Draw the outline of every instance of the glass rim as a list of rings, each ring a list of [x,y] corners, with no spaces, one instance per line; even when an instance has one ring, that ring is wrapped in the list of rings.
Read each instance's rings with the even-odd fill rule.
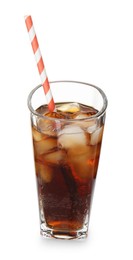
[[[27,101],[28,107],[31,113],[35,115],[44,119],[51,120],[68,121],[74,121],[72,122],[79,121],[90,120],[95,119],[100,117],[105,113],[108,103],[107,97],[102,89],[92,84],[78,81],[68,80],[55,80],[57,81],[52,81],[48,82],[51,84],[56,83],[71,83],[82,84],[88,86],[89,86],[96,89],[101,95],[103,99],[103,105],[101,109],[96,114],[85,118],[77,119],[70,119],[64,118],[62,119],[58,118],[50,117],[40,114],[33,108],[31,100],[32,100],[32,97],[38,88],[43,87],[42,84],[40,84],[33,89],[32,90],[29,94],[28,97]]]

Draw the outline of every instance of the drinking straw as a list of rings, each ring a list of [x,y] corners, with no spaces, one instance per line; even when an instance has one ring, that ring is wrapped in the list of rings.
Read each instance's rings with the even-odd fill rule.
[[[43,60],[40,49],[39,45],[35,31],[33,23],[32,18],[29,14],[28,16],[25,16],[25,21],[29,36],[33,52],[35,56],[35,58],[39,73],[41,80],[41,81],[44,91],[46,98],[46,99],[48,106],[49,111],[53,112],[55,109],[55,105],[54,101],[50,87],[50,86],[46,72],[46,71]]]

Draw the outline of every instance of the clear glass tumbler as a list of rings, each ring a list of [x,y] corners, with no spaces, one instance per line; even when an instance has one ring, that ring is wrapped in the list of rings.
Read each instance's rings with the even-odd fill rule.
[[[103,91],[99,88],[93,85],[85,83],[73,81],[55,81],[50,83],[51,88],[56,106],[57,112],[51,113],[48,111],[42,85],[40,85],[33,89],[29,95],[28,100],[28,104],[31,114],[31,118],[33,142],[35,167],[39,206],[40,220],[40,233],[45,237],[51,237],[65,239],[77,239],[87,237],[91,205],[99,161],[107,104],[107,98]]]

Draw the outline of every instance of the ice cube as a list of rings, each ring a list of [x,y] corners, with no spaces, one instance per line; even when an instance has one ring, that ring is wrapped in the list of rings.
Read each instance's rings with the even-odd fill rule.
[[[91,154],[85,153],[87,154],[80,154],[71,158],[70,162],[70,166],[75,176],[82,178],[94,178],[96,174],[96,168],[97,170],[96,166],[97,166],[96,162],[98,158],[99,157],[95,157],[94,154],[89,153]]]
[[[91,134],[90,143],[91,145],[95,145],[101,142],[102,141],[103,131],[104,127],[103,126],[99,128]]]
[[[66,163],[67,158],[66,153],[64,150],[58,150],[53,152],[52,152],[45,155],[44,158],[44,159],[47,163],[56,165],[61,164],[66,164]]]
[[[37,141],[41,141],[44,137],[42,133],[41,135],[40,131],[39,133],[33,126],[32,129],[33,140]]]
[[[41,118],[39,118],[37,122],[37,127],[39,130],[41,132],[46,135],[52,136],[56,136],[57,134],[58,129],[60,128],[60,123],[59,125],[58,120],[49,120]]]
[[[84,113],[81,113],[77,115],[74,119],[76,119],[80,121],[76,121],[75,124],[79,125],[81,128],[86,129],[87,129],[88,132],[92,132],[94,128],[95,130],[96,128],[96,120],[94,119],[88,120],[89,117],[88,114]]]
[[[97,125],[95,121],[95,123],[91,121],[89,126],[87,128],[87,132],[91,134],[92,133],[95,131],[96,131]]]
[[[100,151],[100,145],[95,146],[93,145],[89,145],[87,146],[81,146],[80,149],[76,149],[76,146],[74,149],[74,147],[68,150],[67,153],[69,161],[77,160],[77,156],[79,159],[80,155],[81,157],[85,155],[86,158],[89,159],[94,159],[95,157],[99,157]]]
[[[74,174],[75,175],[78,177],[83,178],[93,177],[92,172],[92,168],[88,165],[87,161],[88,163],[88,158],[87,154],[84,154],[80,155],[76,156],[78,157],[73,157],[73,158],[70,163],[70,167],[71,167]]]
[[[72,113],[76,113],[80,111],[80,107],[78,103],[66,103],[68,104],[64,104],[58,107],[57,110],[57,111],[61,112]]]
[[[80,119],[78,120],[82,119],[85,119],[86,118],[87,120],[88,116],[86,113],[81,113],[77,115],[76,115],[75,119]]]
[[[53,169],[50,167],[43,164],[37,163],[36,161],[35,165],[36,171],[36,175],[42,179],[40,180],[42,180],[47,183],[51,182],[51,181],[53,177]]]
[[[69,125],[65,126],[59,133],[58,142],[59,147],[61,147],[65,149],[69,149],[73,147],[77,147],[86,145],[87,139],[86,141],[86,137],[83,130],[78,126],[74,125]]]
[[[39,155],[49,152],[57,147],[57,142],[56,138],[48,137],[46,138],[45,138],[40,141],[34,141],[34,143],[35,153]]]
[[[100,144],[99,144],[96,146],[92,145],[88,146],[80,147],[80,149],[69,149],[67,153],[68,159],[68,161],[72,170],[74,174],[75,175],[81,178],[91,178],[96,176],[96,172],[99,158],[100,150]]]

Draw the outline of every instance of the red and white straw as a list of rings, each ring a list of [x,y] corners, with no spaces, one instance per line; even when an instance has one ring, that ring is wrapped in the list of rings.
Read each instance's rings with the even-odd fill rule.
[[[31,16],[25,16],[25,21],[29,36],[31,44],[37,65],[39,73],[41,80],[42,85],[44,90],[47,102],[49,110],[53,112],[55,109],[55,105],[52,94],[50,87],[50,86],[46,72],[46,71],[43,60],[39,46],[37,38],[33,24],[33,22]]]

